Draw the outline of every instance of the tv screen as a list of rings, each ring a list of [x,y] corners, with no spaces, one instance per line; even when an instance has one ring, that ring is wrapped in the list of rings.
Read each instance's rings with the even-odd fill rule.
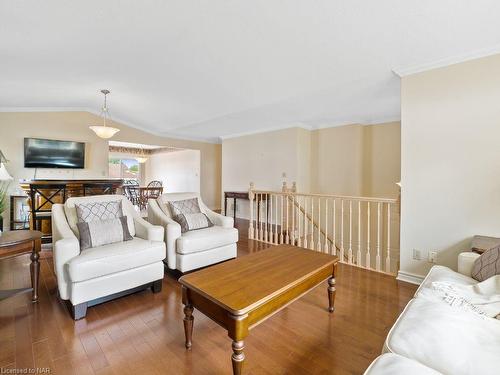
[[[44,139],[24,138],[24,164],[25,168],[72,168],[83,169],[85,156],[85,143],[79,142],[51,140]]]

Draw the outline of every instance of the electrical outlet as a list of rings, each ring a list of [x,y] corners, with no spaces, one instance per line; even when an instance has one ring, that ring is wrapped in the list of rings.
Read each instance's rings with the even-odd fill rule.
[[[421,254],[420,250],[414,249],[413,250],[413,259],[416,260],[421,260]]]
[[[429,251],[428,256],[428,262],[431,263],[436,263],[437,259],[437,251]]]

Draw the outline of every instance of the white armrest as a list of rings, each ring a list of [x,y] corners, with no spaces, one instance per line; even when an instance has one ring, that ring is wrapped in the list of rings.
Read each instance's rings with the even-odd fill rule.
[[[79,241],[69,226],[64,211],[63,205],[59,204],[54,204],[52,207],[52,223],[53,245],[54,270],[56,275],[60,297],[63,299],[69,299],[69,294],[68,285],[70,281],[67,274],[64,269],[64,266],[67,262],[80,254],[80,246]]]
[[[166,244],[167,252],[167,264],[170,269],[176,269],[176,240],[181,237],[181,228],[179,224],[167,216],[161,209],[158,204],[155,200],[149,200],[148,207],[148,220],[155,225],[158,225],[164,228],[165,237],[164,239]]]
[[[210,209],[206,208],[204,213],[205,213],[212,222],[214,225],[219,226],[226,228],[233,228],[234,226],[234,219],[231,217],[226,216],[222,215],[210,210]]]
[[[136,236],[144,239],[152,241],[163,242],[164,238],[164,232],[161,226],[154,225],[139,217],[134,217],[134,223],[136,232]]]
[[[458,272],[466,276],[471,277],[472,269],[475,261],[480,255],[480,254],[472,252],[464,252],[459,254],[458,259]]]

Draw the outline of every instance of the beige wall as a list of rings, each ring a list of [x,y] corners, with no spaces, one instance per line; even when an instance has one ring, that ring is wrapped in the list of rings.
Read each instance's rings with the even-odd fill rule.
[[[312,190],[317,193],[361,196],[391,198],[397,198],[399,191],[396,184],[400,179],[401,141],[400,142],[401,128],[399,122],[372,125],[350,125],[316,130],[312,132]]]
[[[312,131],[312,146],[313,152],[311,165],[312,171],[312,189],[314,193],[360,196],[362,195],[363,187],[363,159],[362,155],[363,147],[363,126],[359,125],[347,125],[349,126],[334,127]]]
[[[311,131],[299,127],[224,140],[222,161],[223,169],[223,191],[246,190],[251,180],[258,189],[281,189],[282,173],[286,171],[288,184],[297,181],[298,191],[331,194],[396,198],[399,192],[396,184],[400,179],[400,123],[396,122],[369,126],[355,125],[328,128]],[[245,205],[240,203],[238,209],[242,217],[247,217]]]
[[[409,76],[402,78],[402,184],[401,269],[405,274],[425,275],[431,265],[425,259],[429,250],[438,250],[438,263],[456,268],[457,254],[470,248],[471,237],[476,234],[500,236],[500,150],[499,146],[500,132],[500,55],[480,59]],[[421,250],[424,261],[412,260],[412,249]]]
[[[363,195],[374,197],[383,197],[396,198],[399,194],[399,189],[396,183],[400,181],[401,169],[401,126],[400,122],[389,123],[367,126],[363,127],[364,134],[363,137]]]
[[[99,117],[87,112],[38,112],[22,113],[2,112],[0,116],[0,149],[10,161],[6,166],[15,181],[11,186],[11,192],[18,187],[17,180],[22,179],[32,179],[34,175],[34,169],[26,169],[22,166],[24,162],[23,149],[23,137],[31,137],[80,141],[86,143],[86,168],[82,170],[50,170],[38,169],[37,177],[64,178],[91,178],[107,176],[108,166],[108,142],[99,138],[87,127],[92,124],[100,124]],[[158,145],[201,150],[201,194],[207,205],[213,208],[220,208],[221,184],[221,145],[161,137],[117,123],[111,125],[122,129],[112,140],[119,141]],[[8,214],[3,214],[6,220]]]

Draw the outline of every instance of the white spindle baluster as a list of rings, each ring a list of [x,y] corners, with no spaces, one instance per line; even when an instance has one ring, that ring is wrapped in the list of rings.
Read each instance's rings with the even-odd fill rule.
[[[274,233],[275,231],[274,243],[277,244],[279,243],[278,223],[278,194],[276,194],[275,197],[275,228]]]
[[[382,203],[378,202],[377,207],[377,236],[376,255],[376,270],[380,272],[381,266],[380,247],[380,228],[381,208],[381,204]]]
[[[362,264],[361,253],[361,202],[362,201],[358,200],[358,248],[356,260],[356,264],[359,266],[363,265]]]
[[[348,263],[351,264],[352,264],[353,257],[352,242],[352,200],[350,200],[349,203],[349,240],[348,259]]]
[[[322,245],[321,236],[322,236],[321,231],[321,198],[318,197],[318,216],[317,235],[317,246],[316,250],[319,251],[323,250],[322,249]]]
[[[313,225],[314,219],[314,201],[312,196],[311,199],[311,221],[310,219],[311,224],[310,228],[311,238],[309,245],[310,250],[314,250],[314,229]]]
[[[280,208],[281,213],[280,222],[280,236],[279,243],[282,244],[284,243],[283,231],[283,227],[284,223],[283,216],[284,211],[283,206],[283,194],[280,195],[281,199],[281,203]]]
[[[269,194],[268,197],[270,201],[270,207],[269,230],[269,243],[274,243],[273,223],[273,194]]]
[[[329,214],[328,207],[328,199],[326,199],[325,202],[325,233],[324,248],[324,252],[328,254],[329,252],[329,248],[328,229],[328,212]]]
[[[295,195],[292,195],[292,224],[291,239],[291,243],[294,247],[296,245],[295,240],[296,238],[295,233],[296,235],[295,224],[295,216],[296,211],[295,202]]]
[[[307,196],[304,196],[304,219],[303,223],[304,233],[303,247],[306,248],[308,247],[308,237],[307,239],[308,233],[308,220],[307,201]]]
[[[390,254],[391,250],[390,246],[391,240],[390,235],[391,237],[391,204],[387,202],[387,246],[386,263],[385,267],[387,273],[391,273],[391,263]]]
[[[262,220],[263,222],[262,215],[262,194],[259,194],[258,207],[259,212],[258,216],[259,226],[259,240],[262,241],[263,241],[263,233]]]
[[[250,217],[248,235],[249,239],[253,239],[254,237],[254,221],[253,223],[254,217],[254,192],[253,194],[254,184],[250,183],[249,197],[250,207]]]
[[[298,204],[297,212],[297,216],[296,220],[297,224],[297,234],[298,232],[297,239],[297,246],[301,247],[302,245],[301,223],[301,219],[300,221],[301,215],[301,209],[303,209],[303,206],[301,205],[300,196],[297,196],[297,206]]]
[[[334,198],[333,201],[333,209],[332,228],[333,226],[332,233],[332,241],[333,255],[337,255],[336,236],[336,198]]]
[[[268,218],[269,200],[269,196],[266,192],[265,197],[265,204],[266,204],[264,212],[265,219],[264,236],[264,242],[268,242]]]
[[[370,224],[371,208],[370,201],[368,201],[367,204],[367,245],[366,262],[365,267],[367,268],[371,268],[370,249],[370,230],[371,232]]]
[[[340,244],[340,261],[343,262],[344,260],[344,202],[342,198],[341,200],[341,218],[340,237],[341,235]]]
[[[288,193],[285,197],[286,209],[286,233],[285,242],[286,244],[290,244],[290,238],[289,231],[290,233],[289,222],[289,197]]]

